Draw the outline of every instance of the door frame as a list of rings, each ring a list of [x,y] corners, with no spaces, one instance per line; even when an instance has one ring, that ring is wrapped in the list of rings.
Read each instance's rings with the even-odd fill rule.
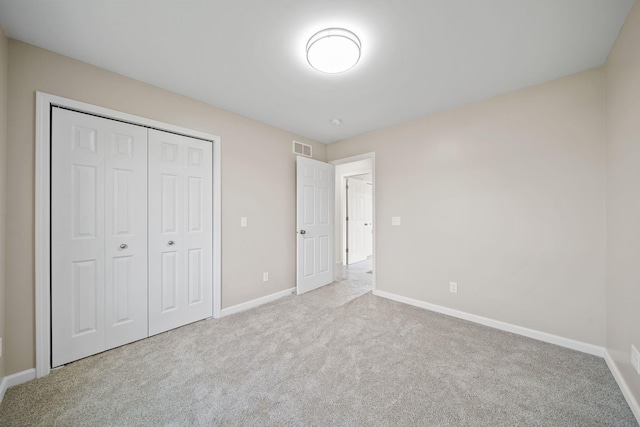
[[[221,313],[221,139],[217,136],[110,109],[101,107],[37,91],[36,96],[36,121],[35,144],[36,148],[35,219],[35,288],[36,378],[48,375],[51,369],[51,310],[50,276],[51,234],[50,212],[51,204],[51,153],[50,149],[51,127],[51,107],[56,106],[119,121],[179,134],[212,142],[213,162],[213,273],[213,308],[214,318],[219,318]]]
[[[373,244],[372,267],[373,265],[372,281],[373,291],[376,291],[377,259],[376,252],[377,229],[376,212],[376,167],[375,152],[370,152],[362,154],[334,160],[329,162],[330,163],[336,166],[348,163],[358,162],[356,161],[371,159],[372,187],[372,210],[373,232],[373,239],[372,244]],[[341,216],[340,207],[336,204],[335,209],[338,216]],[[337,270],[334,269],[334,275]]]
[[[372,184],[373,182],[373,164],[374,162],[373,157],[356,156],[335,161],[342,163],[336,163],[336,198],[335,213],[336,217],[335,222],[336,232],[341,231],[336,236],[335,244],[341,243],[339,250],[336,247],[335,254],[340,257],[336,261],[341,267],[348,265],[346,250],[348,246],[347,237],[347,230],[346,216],[348,211],[347,204],[346,184],[348,178],[366,173],[372,175]],[[356,171],[344,173],[338,171],[339,167],[345,164],[356,163],[364,160],[371,160],[371,166],[364,169],[359,169]],[[372,206],[373,204],[373,196],[372,198]],[[343,181],[339,184],[337,183]]]

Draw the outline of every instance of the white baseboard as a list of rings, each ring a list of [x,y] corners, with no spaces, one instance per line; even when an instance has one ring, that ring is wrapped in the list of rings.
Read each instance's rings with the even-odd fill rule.
[[[36,378],[36,373],[35,369],[30,369],[21,372],[4,377],[0,383],[0,404],[4,397],[5,393],[7,389],[13,386],[22,384],[32,380]]]
[[[230,307],[221,310],[221,317],[223,317],[245,311],[290,295],[296,292],[294,287],[289,289],[272,294]]]
[[[484,317],[421,301],[383,291],[374,290],[372,294],[388,299],[414,306],[447,315],[472,322],[513,333],[578,351],[600,357],[604,357],[605,351],[604,347],[594,345],[562,337],[539,331]]]
[[[627,383],[619,370],[617,365],[611,356],[608,351],[605,350],[604,358],[606,363],[612,374],[623,394],[638,423],[640,424],[640,403],[636,401]]]

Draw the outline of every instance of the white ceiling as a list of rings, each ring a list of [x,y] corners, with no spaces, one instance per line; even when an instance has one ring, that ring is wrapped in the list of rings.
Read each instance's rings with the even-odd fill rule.
[[[328,143],[552,79],[603,64],[634,0],[0,0],[0,21],[9,36],[190,97],[322,142]],[[305,60],[305,43],[316,31],[329,27],[345,27],[356,33],[362,41],[362,61],[348,72],[329,76],[312,69]],[[333,116],[344,122],[338,127],[329,122]]]

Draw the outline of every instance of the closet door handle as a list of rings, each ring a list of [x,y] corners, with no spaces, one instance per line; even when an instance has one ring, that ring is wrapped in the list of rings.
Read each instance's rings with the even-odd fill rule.
[[[175,242],[173,241],[168,241],[168,245],[170,246],[174,245]]]
[[[121,244],[120,247],[121,249],[125,249],[129,247],[128,246],[127,244]]]

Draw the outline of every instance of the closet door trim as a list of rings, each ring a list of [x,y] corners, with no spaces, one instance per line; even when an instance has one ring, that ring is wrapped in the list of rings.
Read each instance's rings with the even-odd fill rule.
[[[110,119],[208,141],[212,142],[213,160],[213,266],[213,318],[220,318],[221,305],[221,144],[221,139],[217,136],[85,103],[41,92],[36,92],[36,131],[35,135],[36,155],[35,244],[35,275],[36,355],[36,378],[48,375],[51,369],[51,292],[51,227],[51,150],[51,107],[65,108]]]

